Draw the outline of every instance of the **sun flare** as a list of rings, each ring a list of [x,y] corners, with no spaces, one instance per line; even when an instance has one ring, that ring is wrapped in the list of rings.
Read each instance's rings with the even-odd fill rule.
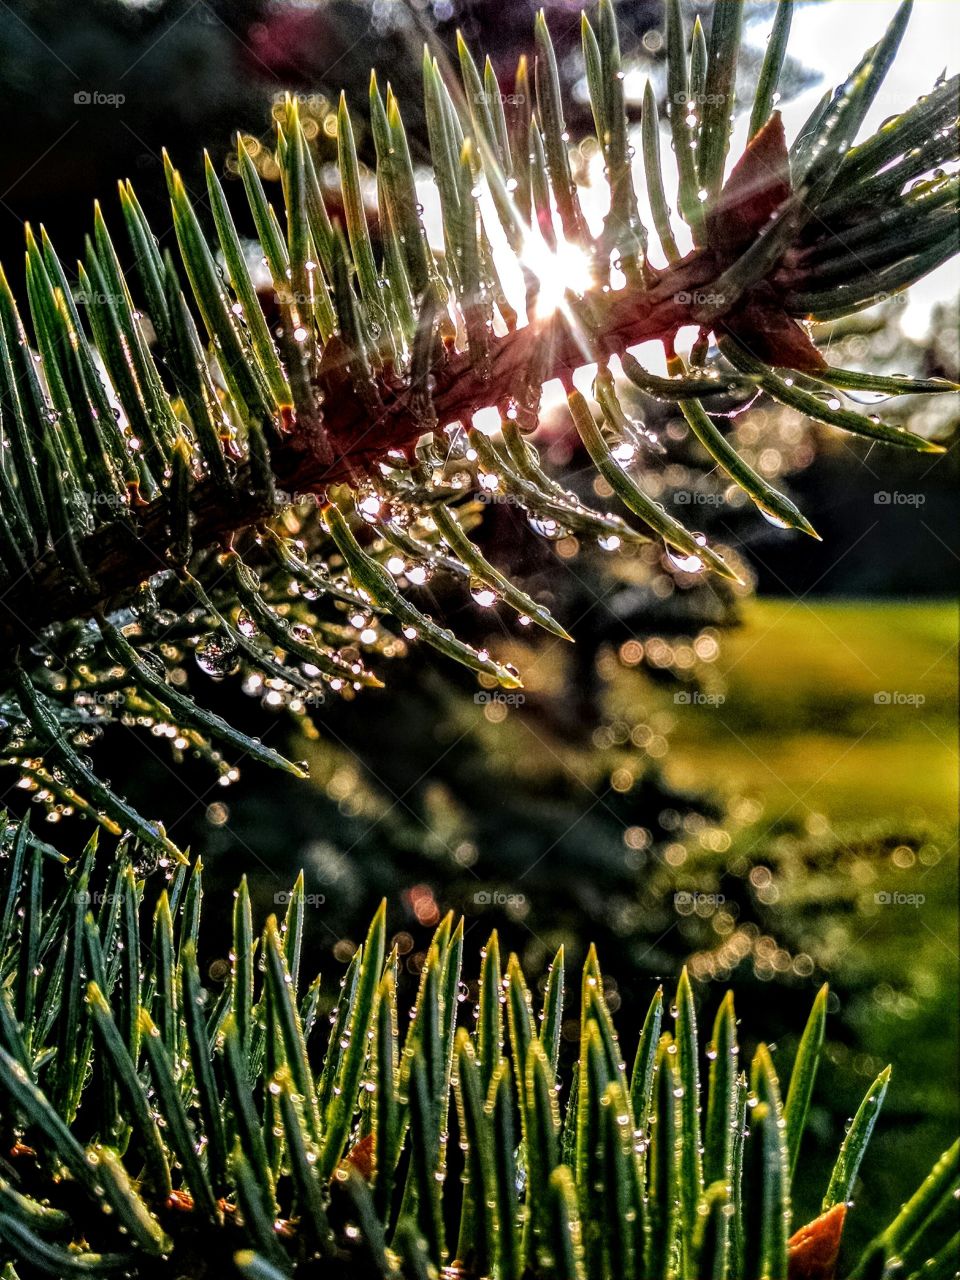
[[[547,319],[560,308],[567,290],[577,293],[584,293],[591,285],[590,263],[587,254],[580,248],[559,237],[556,250],[551,250],[539,236],[531,234],[525,242],[523,253],[524,264],[537,276],[540,288],[536,303],[536,315],[538,319]]]

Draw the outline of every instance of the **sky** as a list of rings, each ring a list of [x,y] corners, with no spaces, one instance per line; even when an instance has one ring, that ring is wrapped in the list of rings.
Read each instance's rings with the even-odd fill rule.
[[[795,8],[789,48],[801,63],[822,73],[822,80],[782,108],[787,137],[791,140],[825,89],[841,83],[863,52],[881,36],[897,7],[897,0],[824,0]],[[885,118],[904,109],[932,87],[935,80],[945,67],[950,75],[960,70],[960,0],[915,0],[914,8],[898,55],[861,130],[861,139],[871,135]],[[960,265],[955,258],[914,286],[902,318],[905,332],[919,338],[928,330],[931,304],[956,296],[960,288]],[[730,154],[737,156],[744,146],[745,120],[741,121]]]
[[[780,104],[788,140],[792,140],[826,89],[842,83],[868,47],[879,39],[896,10],[898,0],[815,0],[795,6],[788,49],[797,60],[820,76],[804,93]],[[917,0],[898,55],[865,121],[860,137],[868,137],[884,119],[902,110],[931,88],[945,66],[951,75],[960,68],[960,0]],[[929,328],[932,305],[960,294],[960,265],[955,258],[914,286],[900,320],[908,335],[921,339]],[[523,300],[522,284],[491,208],[481,199],[485,220],[505,288],[515,303]],[[593,230],[598,231],[608,204],[601,159],[597,156],[590,186],[581,190],[581,202]],[[432,185],[423,184],[422,195],[428,232],[438,245],[442,242],[438,196]],[[668,199],[675,210],[676,178],[666,120],[661,120],[661,145]],[[728,171],[745,147],[749,111],[743,110],[738,114],[728,160]],[[639,136],[633,139],[635,150],[635,183],[645,224],[650,228],[652,220],[645,197]],[[547,291],[576,275],[577,263],[562,261],[559,269],[542,273],[543,286]],[[745,26],[744,41],[764,48],[772,19],[764,24]],[[628,74],[626,87],[631,100],[641,95],[643,80]],[[675,216],[678,243],[683,251],[691,245],[686,229]],[[656,366],[662,364],[662,351],[651,349],[649,356]],[[652,258],[658,263],[656,237],[651,234]],[[541,275],[537,260],[529,264]]]
[[[787,50],[800,64],[820,75],[810,88],[780,105],[788,142],[792,141],[826,90],[842,84],[866,50],[881,37],[897,9],[899,0],[815,0],[795,6]],[[905,109],[930,89],[945,67],[950,75],[960,70],[960,0],[916,0],[896,61],[888,73],[858,135],[861,140],[870,136],[885,119]],[[960,264],[956,258],[929,275],[911,289],[910,300],[900,319],[907,335],[921,339],[929,328],[931,308],[936,302],[955,297],[960,291]],[[728,171],[746,146],[749,111],[741,111],[735,124],[728,161]],[[744,40],[763,51],[772,20],[745,28]]]

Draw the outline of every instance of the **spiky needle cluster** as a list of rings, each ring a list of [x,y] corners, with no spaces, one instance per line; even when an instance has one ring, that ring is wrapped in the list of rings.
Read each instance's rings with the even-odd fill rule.
[[[410,1020],[397,1017],[404,984],[381,907],[342,979],[322,1052],[317,1018],[320,978],[303,987],[299,970],[306,909],[301,876],[289,896],[283,921],[271,916],[257,939],[245,881],[235,897],[230,975],[220,989],[204,987],[200,967],[201,871],[180,866],[152,902],[122,846],[103,880],[95,865],[96,838],[66,874],[44,872],[50,852],[21,823],[4,838],[12,870],[0,917],[0,1267],[5,1280],[42,1276],[203,1277],[237,1271],[252,1280],[298,1277],[406,1278],[436,1276],[542,1280],[828,1280],[833,1276],[863,1156],[888,1088],[889,1067],[872,1083],[844,1139],[817,1219],[796,1231],[790,1197],[824,1040],[827,988],[817,996],[783,1096],[771,1053],[762,1043],[742,1071],[732,994],[721,1001],[706,1049],[698,1038],[695,994],[684,971],[668,1009],[658,988],[646,1016],[632,1070],[625,1067],[592,948],[581,976],[579,1057],[571,1078],[560,1060],[566,982],[562,949],[548,972],[539,1012],[515,956],[503,972],[496,934],[483,950],[473,1026],[464,1026],[463,924],[444,918],[427,951]],[[955,1144],[859,1260],[846,1261],[840,1274],[853,1280],[892,1275],[942,1280],[956,1273],[958,1237],[953,1236],[960,1152]]]
[[[688,567],[736,577],[733,566],[643,491],[644,434],[621,407],[623,378],[646,395],[675,404],[710,462],[736,482],[773,523],[815,533],[797,507],[738,455],[708,410],[762,393],[818,421],[872,440],[924,450],[941,446],[841,405],[844,392],[943,392],[952,383],[879,376],[829,367],[802,322],[846,315],[908,285],[957,251],[957,78],[946,80],[864,142],[856,136],[898,49],[911,9],[908,0],[838,90],[826,94],[789,149],[774,105],[793,4],[780,0],[752,106],[748,149],[726,178],[743,5],[733,0],[715,6],[708,41],[698,23],[689,55],[678,0],[666,3],[667,92],[680,210],[694,247],[682,255],[664,191],[657,104],[649,86],[642,106],[642,175],[665,266],[655,266],[638,209],[615,16],[606,0],[583,26],[583,58],[611,198],[601,231],[591,234],[573,180],[554,52],[543,16],[536,21],[535,96],[522,60],[508,102],[488,60],[482,74],[461,40],[461,86],[448,83],[429,54],[423,67],[431,165],[441,207],[442,249],[428,243],[398,102],[371,80],[369,121],[376,150],[376,224],[368,217],[350,114],[341,100],[337,133],[344,226],[331,220],[294,101],[289,101],[276,144],[284,207],[278,216],[241,141],[238,165],[280,322],[268,324],[225,193],[208,159],[207,191],[214,236],[202,228],[195,197],[166,162],[178,256],[160,248],[128,183],[119,192],[135,268],[127,275],[100,209],[74,288],[48,237],[27,233],[28,328],[0,277],[0,634],[5,652],[0,750],[58,810],[86,809],[109,827],[174,852],[161,827],[137,814],[92,771],[82,749],[112,717],[146,725],[230,775],[221,747],[294,771],[298,768],[196,704],[183,686],[182,653],[199,645],[200,664],[219,675],[238,666],[271,695],[303,707],[330,688],[347,692],[375,682],[360,651],[397,654],[416,637],[501,685],[517,685],[517,673],[428,618],[403,591],[424,563],[448,569],[557,636],[566,634],[550,614],[492,566],[467,534],[474,514],[462,500],[475,488],[498,490],[531,513],[536,527],[626,548],[656,537]],[[590,508],[544,471],[527,437],[537,426],[543,382],[563,378],[575,427],[599,473],[639,524]],[[588,265],[588,283],[548,309],[537,302],[572,250]],[[502,238],[525,280],[523,315],[508,301],[493,245]],[[626,349],[651,338],[664,342],[669,376],[651,374]],[[493,405],[502,415],[497,437],[472,426],[474,411]],[[571,385],[572,371],[595,361],[593,403]],[[699,327],[689,369],[673,345],[681,327]]]

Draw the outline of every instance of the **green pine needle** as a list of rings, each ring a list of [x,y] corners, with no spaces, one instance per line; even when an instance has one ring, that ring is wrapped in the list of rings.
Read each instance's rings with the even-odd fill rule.
[[[385,954],[386,912],[382,906],[348,969],[325,1047],[314,1042],[289,956],[301,943],[271,915],[255,944],[252,907],[242,884],[236,900],[234,956],[245,958],[217,1005],[200,983],[195,954],[202,944],[202,873],[180,874],[155,900],[152,885],[139,882],[122,846],[106,874],[122,902],[84,920],[88,939],[81,963],[64,969],[62,997],[48,1022],[34,1002],[20,1021],[0,1015],[0,1138],[9,1154],[0,1183],[0,1264],[28,1262],[46,1274],[105,1274],[114,1266],[145,1280],[160,1256],[191,1275],[191,1252],[237,1251],[243,1274],[304,1276],[340,1257],[378,1277],[393,1277],[402,1257],[424,1273],[452,1262],[445,1224],[461,1221],[457,1258],[478,1273],[533,1280],[689,1275],[786,1277],[787,1242],[794,1228],[791,1188],[804,1176],[798,1141],[824,1033],[825,990],[818,997],[794,1067],[785,1110],[771,1054],[762,1045],[753,1060],[750,1098],[738,1080],[733,999],[722,999],[706,1053],[710,1080],[701,1088],[696,998],[685,972],[674,995],[675,1035],[659,1035],[663,993],[657,991],[646,1017],[629,1089],[595,953],[589,952],[584,970],[580,1059],[571,1091],[568,1067],[551,1059],[562,993],[562,960],[555,961],[547,987],[544,1027],[538,1036],[526,979],[512,956],[503,988],[496,937],[483,951],[477,1022],[459,1000],[462,929],[446,916],[429,949],[405,1043],[398,1044],[396,956]],[[48,870],[23,823],[6,836],[22,867],[0,961],[0,974],[15,976],[32,955],[45,967],[75,926],[60,910],[62,873]],[[941,1229],[958,1184],[958,1157],[954,1148],[871,1246],[853,1274],[864,1277],[898,1252],[917,1259]],[[889,1081],[889,1068],[871,1088],[843,1143],[823,1207],[857,1203],[857,1175]],[[114,966],[102,968],[121,932],[146,980],[134,1047],[129,1047],[129,986]],[[83,904],[104,873],[92,844],[66,883]],[[179,956],[171,972],[185,1020],[162,1028],[172,993],[160,945]],[[89,1055],[64,1057],[65,1027],[80,1044],[92,1032]],[[506,1002],[510,1057],[503,1056],[502,998]],[[139,942],[150,920],[156,921],[150,946]]]

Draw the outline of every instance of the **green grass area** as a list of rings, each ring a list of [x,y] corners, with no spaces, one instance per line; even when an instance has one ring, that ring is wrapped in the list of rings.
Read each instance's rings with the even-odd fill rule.
[[[611,648],[594,673],[602,724],[591,721],[594,691],[571,645],[499,642],[498,653],[523,670],[525,702],[490,704],[447,684],[431,667],[404,688],[364,701],[364,734],[344,744],[342,725],[291,753],[311,759],[311,784],[258,801],[247,844],[281,868],[306,864],[311,887],[327,895],[324,919],[341,937],[356,937],[358,916],[383,892],[395,902],[408,887],[430,885],[440,910],[450,906],[467,914],[469,946],[478,946],[493,926],[536,974],[562,942],[574,975],[591,940],[597,943],[622,1002],[618,1020],[631,1046],[654,986],[725,942],[712,917],[679,916],[674,905],[676,890],[721,894],[738,919],[804,967],[757,971],[752,950],[726,974],[696,977],[703,1029],[709,1027],[722,987],[734,986],[745,1045],[768,1039],[781,1080],[787,1080],[808,1007],[822,980],[832,985],[827,1049],[805,1144],[798,1216],[816,1214],[845,1125],[880,1068],[891,1062],[895,1073],[847,1229],[852,1245],[864,1242],[920,1180],[957,1130],[955,668],[956,621],[950,604],[887,605],[765,600],[747,606],[741,628],[719,634],[716,660],[701,667],[704,693],[725,701],[675,701],[678,684],[640,666],[626,667]],[[523,915],[492,917],[477,898],[489,889],[524,896]],[[660,834],[635,855],[624,834],[647,827]],[[923,895],[923,903],[877,901],[877,894]],[[235,851],[219,862],[232,887]],[[250,861],[251,884],[263,886],[262,864]]]
[[[838,821],[912,817],[952,824],[957,811],[956,648],[959,622],[952,604],[894,604],[769,600],[754,602],[746,612],[744,626],[724,638],[715,668],[716,686],[706,692],[718,699],[675,708],[672,692],[663,695],[663,704],[678,711],[665,771],[670,780],[692,789],[711,777],[724,791],[757,796],[771,813],[825,812]]]
[[[957,739],[956,610],[948,603],[895,604],[766,600],[749,605],[742,628],[724,637],[703,698],[678,706],[671,691],[658,693],[660,707],[676,717],[663,770],[669,781],[696,792],[708,786],[736,807],[744,796],[759,802],[760,817],[737,834],[727,859],[762,857],[775,868],[783,927],[799,946],[808,947],[842,996],[831,1028],[829,1055],[847,1071],[830,1070],[833,1084],[820,1100],[824,1142],[811,1141],[813,1165],[826,1158],[837,1114],[853,1113],[860,1092],[883,1063],[893,1063],[894,1080],[850,1228],[854,1234],[949,1142],[957,1123]]]

